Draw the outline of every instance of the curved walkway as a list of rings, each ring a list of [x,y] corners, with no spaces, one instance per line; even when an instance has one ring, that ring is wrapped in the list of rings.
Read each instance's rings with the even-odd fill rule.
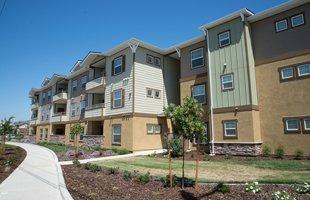
[[[69,193],[66,187],[60,165],[58,162],[58,159],[54,152],[46,148],[37,145],[22,143],[16,143],[10,142],[7,144],[15,145],[21,147],[26,150],[27,154],[26,158],[14,172],[6,179],[0,184],[0,200],[4,199],[8,200],[69,200],[73,199]]]

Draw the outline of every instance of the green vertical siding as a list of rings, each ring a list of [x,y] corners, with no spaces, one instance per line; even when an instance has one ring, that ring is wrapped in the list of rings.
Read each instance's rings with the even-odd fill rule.
[[[248,53],[247,52],[246,45],[244,31],[244,25],[240,17],[231,21],[213,28],[209,30],[209,42],[211,74],[213,86],[213,107],[215,108],[236,106],[253,104],[255,101],[250,102],[253,97],[253,92],[251,97],[250,91],[249,69],[247,57]],[[230,73],[234,73],[234,90],[228,91],[222,91],[221,86],[221,75]],[[219,49],[218,38],[218,34],[228,30],[230,30],[231,44],[228,46]],[[224,63],[226,63],[226,68],[224,71]],[[250,70],[250,73],[254,73],[254,70]],[[256,97],[255,93],[254,100]],[[250,67],[254,67],[254,65]],[[256,88],[254,92],[256,92]],[[254,82],[255,85],[255,79]]]

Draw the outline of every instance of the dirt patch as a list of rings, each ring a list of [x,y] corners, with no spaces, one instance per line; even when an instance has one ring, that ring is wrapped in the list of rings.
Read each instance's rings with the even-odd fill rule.
[[[21,148],[16,146],[6,145],[5,152],[3,155],[0,155],[0,183],[1,183],[17,168],[24,159],[26,156],[26,152],[25,150]]]
[[[143,199],[155,200],[162,199],[191,199],[195,200],[202,199],[233,199],[237,200],[244,199],[267,199],[274,192],[280,190],[286,190],[297,199],[309,199],[309,196],[305,195],[300,195],[293,191],[292,186],[286,185],[265,185],[261,186],[262,191],[256,195],[244,191],[244,185],[238,185],[230,186],[230,193],[223,194],[216,189],[215,185],[201,185],[198,191],[191,187],[182,190],[178,187],[170,188],[163,187],[161,182],[153,180],[146,184],[142,184],[132,180],[127,181],[124,179],[122,174],[110,175],[104,171],[94,173],[84,169],[83,167],[76,167],[73,165],[68,166],[62,166],[66,182],[67,188],[75,200],[82,200],[87,199],[91,200],[108,199],[134,199],[138,200]]]

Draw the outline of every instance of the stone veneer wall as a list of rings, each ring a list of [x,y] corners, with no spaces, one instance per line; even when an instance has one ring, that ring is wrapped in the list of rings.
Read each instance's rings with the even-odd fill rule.
[[[94,146],[103,146],[103,135],[84,135],[83,138],[83,146],[91,147]]]
[[[253,144],[247,143],[249,144],[237,143],[215,143],[214,146],[214,152],[215,154],[234,155],[254,156],[261,155],[262,151],[262,145],[260,144]]]
[[[59,144],[60,143],[65,143],[65,140],[66,136],[64,135],[50,135],[50,142],[53,143]]]
[[[35,139],[36,141],[36,136],[34,135],[24,135],[24,138],[21,139],[21,142],[25,143],[29,143],[34,144],[36,143]]]

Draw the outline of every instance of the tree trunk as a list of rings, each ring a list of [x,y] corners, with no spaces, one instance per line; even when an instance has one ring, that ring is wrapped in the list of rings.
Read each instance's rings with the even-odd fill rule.
[[[183,148],[182,157],[183,157],[182,160],[182,189],[184,189],[184,177],[185,179],[184,174],[184,169],[185,155],[185,141],[184,137],[182,137],[183,143],[183,145],[182,150]]]
[[[74,144],[75,148],[75,157],[78,158],[78,154],[77,145],[77,134],[75,134]]]
[[[0,153],[2,156],[5,152],[5,139],[6,135],[4,135],[6,134],[2,135],[0,149]]]
[[[171,161],[171,149],[169,149],[169,172],[170,186],[170,187],[174,186],[172,184],[172,174]]]
[[[197,191],[198,187],[198,176],[199,162],[199,149],[200,151],[199,146],[199,141],[197,141],[197,145],[196,156],[196,165],[195,180],[195,188]]]

